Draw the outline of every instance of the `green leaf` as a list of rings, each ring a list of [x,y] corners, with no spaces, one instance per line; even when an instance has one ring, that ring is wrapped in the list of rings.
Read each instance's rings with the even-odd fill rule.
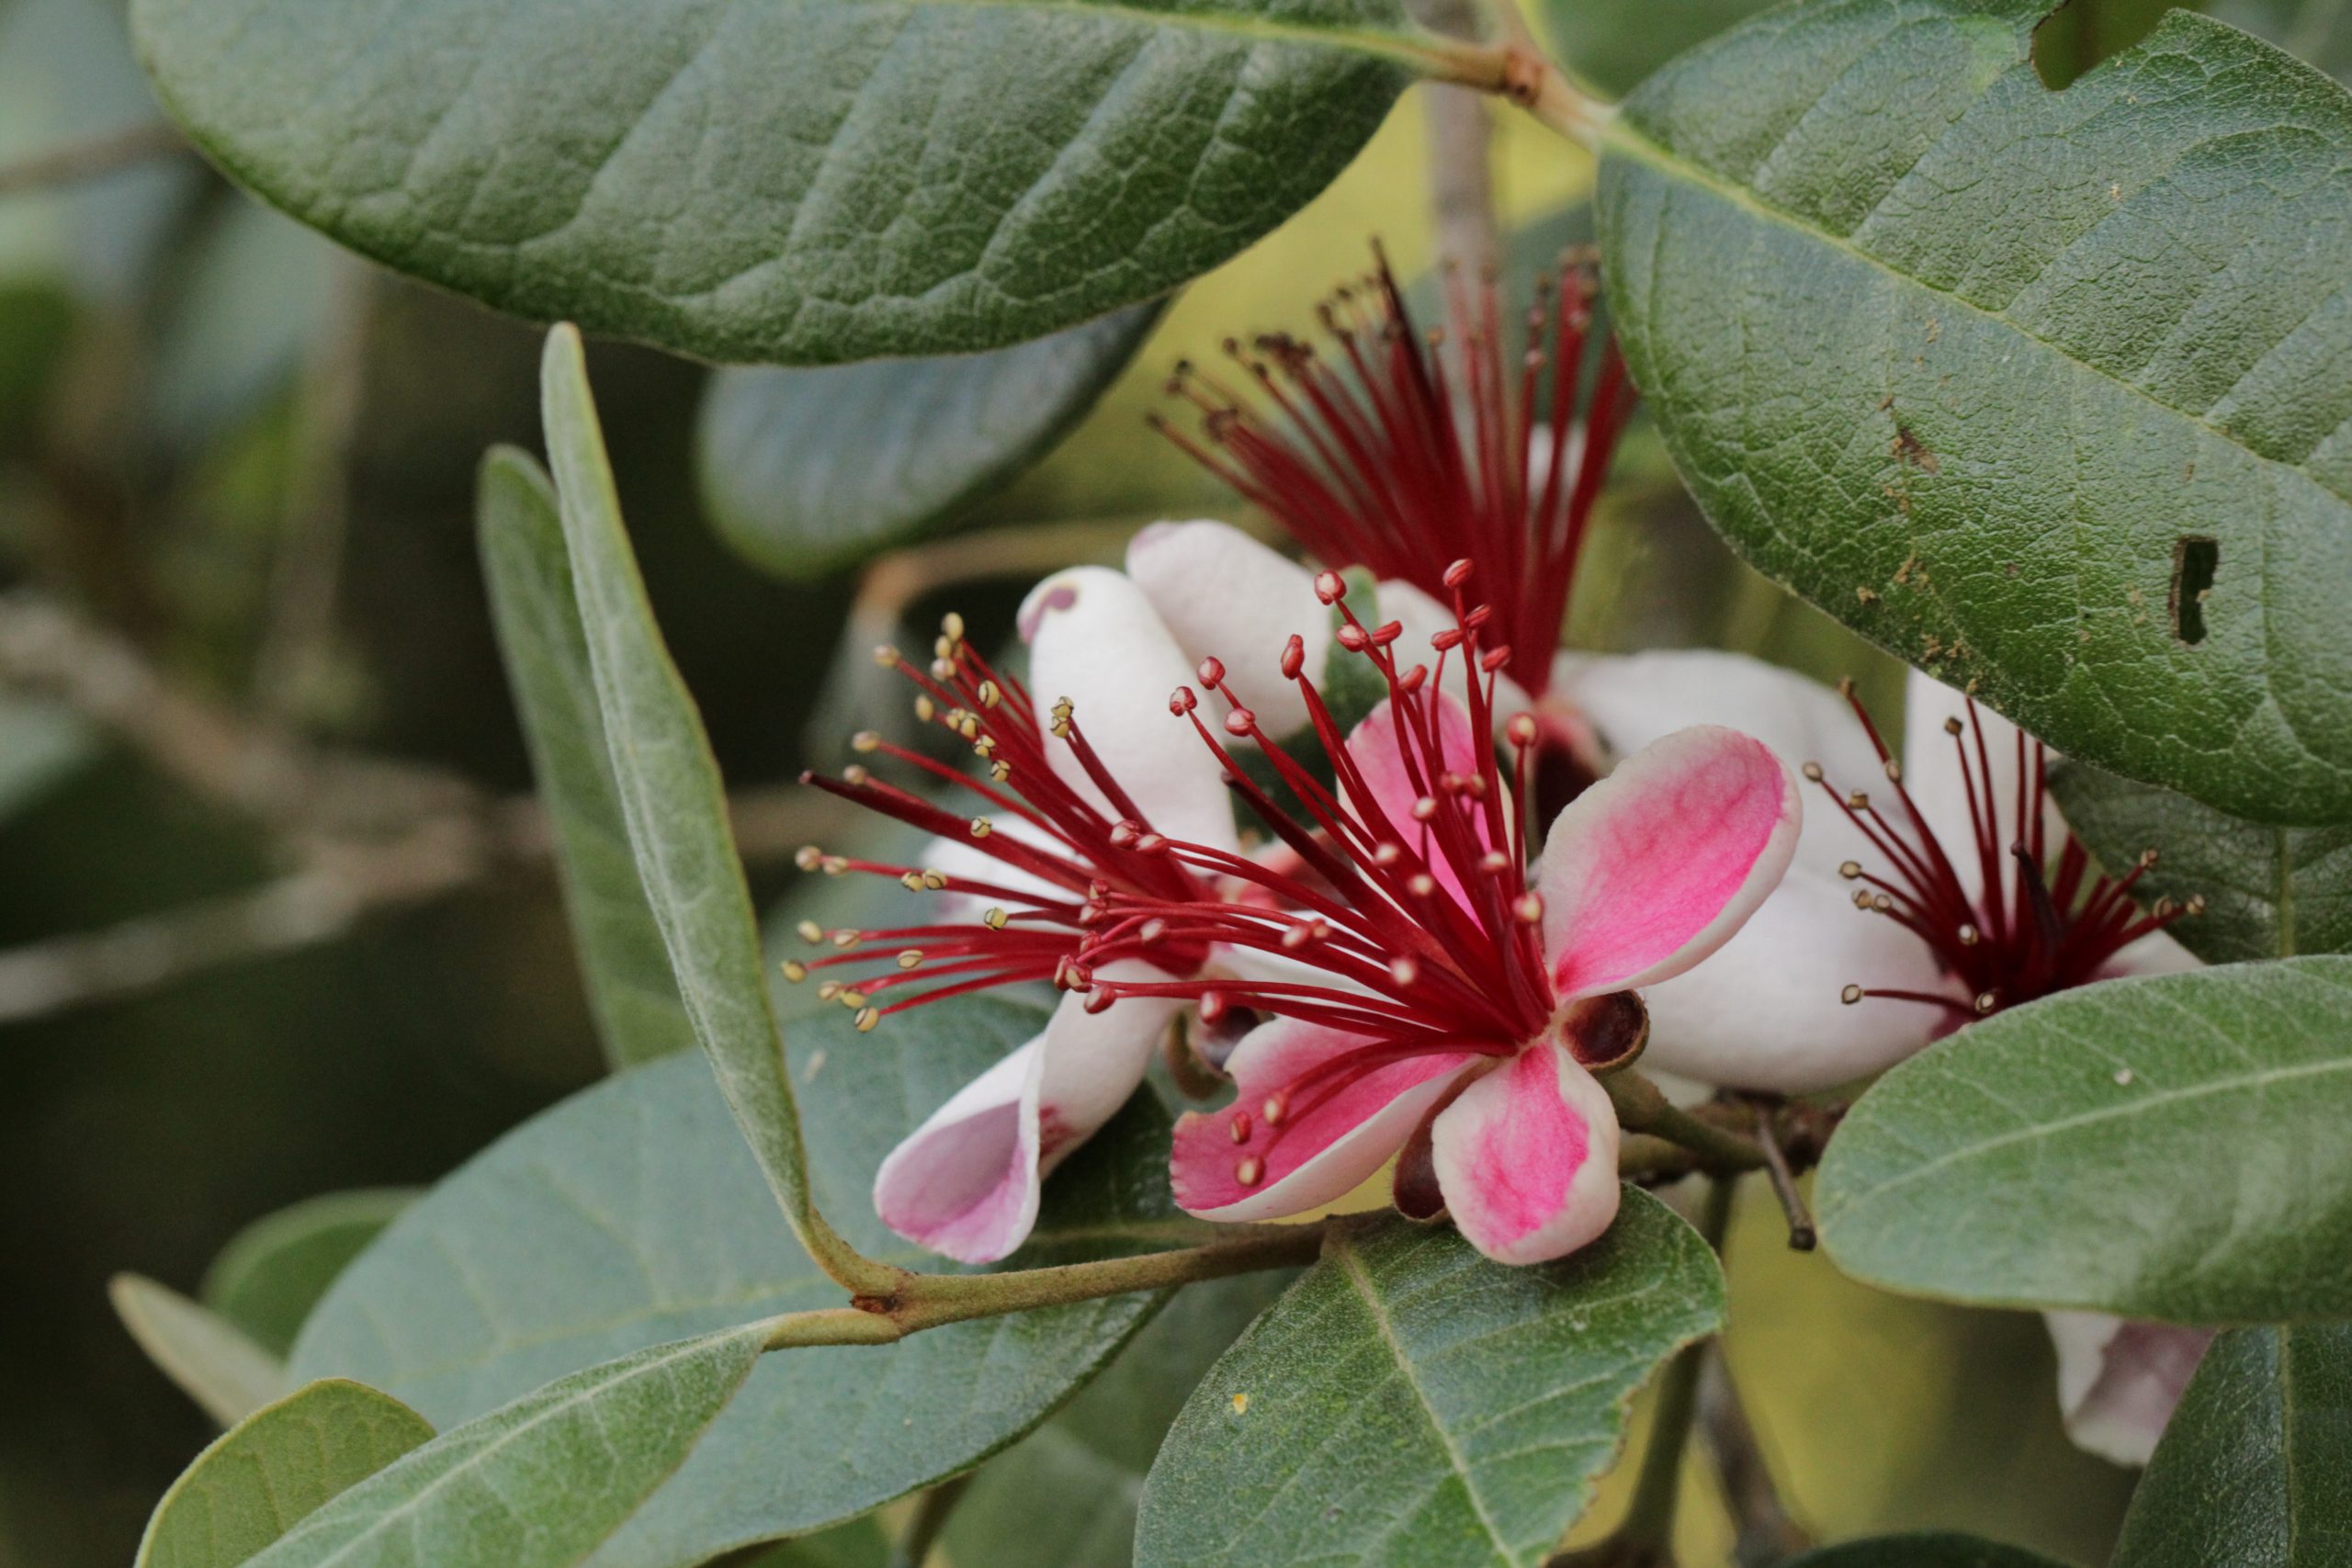
[[[2184,1323],[2286,1321],[2352,1314],[2352,958],[2312,957],[2098,984],[2038,1001],[1972,1025],[1893,1070],[1858,1102],[1830,1143],[1815,1197],[1824,1243],[1848,1274],[1905,1292],[1986,1304],[2076,1307]]]
[[[585,1091],[509,1134],[412,1208],[341,1279],[309,1323],[293,1359],[300,1376],[351,1375],[401,1396],[446,1428],[562,1373],[630,1349],[757,1314],[842,1304],[844,1296],[791,1240],[701,1058],[680,1055],[631,1071]],[[1041,1421],[1150,1315],[1158,1298],[1138,1294],[930,1330],[892,1347],[796,1349],[768,1358],[679,1476],[595,1558],[601,1568],[683,1568],[733,1548],[821,1529],[971,1466]],[[842,1008],[795,1025],[793,1070],[808,1100],[811,1177],[819,1197],[859,1246],[895,1264],[940,1266],[888,1234],[871,1213],[871,1178],[888,1148],[974,1075],[1044,1026],[1040,1009],[976,997],[930,1005],[861,1035]],[[1209,1229],[1176,1213],[1166,1186],[1169,1120],[1148,1094],[1069,1159],[1048,1185],[1037,1232],[1012,1265],[1029,1266],[1182,1245]]]
[[[1190,1398],[1151,1471],[1141,1509],[1136,1559],[1152,1568],[1333,1562],[1419,1568],[1530,1567],[1544,1560],[1619,1450],[1628,1403],[1657,1365],[1724,1321],[1724,1278],[1704,1241],[1660,1201],[1630,1189],[1616,1225],[1599,1242],[1561,1263],[1522,1269],[1486,1261],[1452,1230],[1394,1223],[1345,1237],[1243,1336]]]
[[[2352,818],[2352,96],[2245,34],[2183,11],[2060,94],[2041,85],[2027,51],[2047,0],[1819,0],[1758,17],[1654,76],[1606,130],[1598,205],[1614,317],[1645,403],[1710,519],[1750,562],[1876,641],[1977,695],[2073,756],[2256,820],[2312,823]]]
[[[420,1191],[417,1188],[362,1189],[322,1195],[271,1213],[242,1229],[214,1258],[199,1292],[205,1306],[243,1331],[269,1354],[281,1358],[289,1352],[303,1322],[341,1272]]]
[[[690,1047],[696,1038],[679,995],[666,947],[632,854],[552,484],[532,458],[501,447],[488,455],[481,471],[478,503],[480,547],[501,649],[558,853],[565,902],[581,969],[607,1060],[616,1068]]]
[[[1272,1272],[1186,1287],[1063,1412],[984,1468],[951,1514],[944,1539],[952,1562],[973,1564],[1020,1563],[1024,1568],[1113,1568],[1131,1561],[1137,1504],[1153,1458],[1188,1396],[1238,1335],[1282,1293],[1291,1276]],[[1051,1510],[1039,1510],[1041,1496],[1057,1500]]]
[[[2334,1324],[2296,1327],[2240,1329],[2215,1338],[2170,1422],[2133,1498],[2113,1561],[2116,1568],[2337,1568],[2352,1560],[2352,1325]]]
[[[331,1379],[311,1384],[246,1417],[207,1448],[164,1495],[148,1525],[133,1568],[238,1568],[328,1501],[434,1438],[432,1427],[397,1400],[359,1383]]]
[[[753,1322],[644,1349],[566,1376],[441,1436],[337,1497],[251,1562],[254,1568],[562,1568],[582,1561],[671,1475],[741,1388],[762,1351],[767,1325]]]
[[[576,332],[566,326],[549,333],[542,364],[542,403],[547,442],[593,682],[633,859],[689,1021],[795,1234],[819,1256],[834,1259],[840,1244],[808,1196],[804,1142],[747,886],[728,822],[723,784],[692,698],[662,642],[626,533]]]
[[[2019,1548],[1975,1537],[1943,1533],[1897,1535],[1847,1542],[1812,1551],[1787,1563],[1784,1568],[2066,1568],[2056,1560]]]
[[[2071,828],[2104,865],[2129,868],[2145,849],[2158,850],[2158,863],[2143,871],[2136,889],[2149,897],[2205,898],[2205,911],[2170,926],[2171,935],[2210,963],[2352,951],[2352,827],[2298,829],[2245,822],[2156,786],[2139,784],[2077,763],[2055,771],[2052,781]]]
[[[2207,8],[2215,17],[2255,33],[2333,75],[2336,80],[2352,85],[2352,0],[2217,0]]]
[[[425,0],[391,8],[366,0],[136,0],[133,28],[162,100],[222,168],[272,203],[373,258],[533,320],[565,318],[714,360],[814,363],[1001,348],[1159,295],[1236,254],[1323,189],[1367,140],[1423,55],[1393,0],[820,0],[746,7],[688,0],[592,7],[545,0]]]
[[[720,371],[709,382],[698,420],[695,471],[706,504],[721,536],[746,558],[788,579],[819,578],[946,525],[1048,452],[1088,411],[1136,353],[1159,314],[1157,306],[1136,306],[1037,340],[989,353],[812,368],[752,368]]]
[[[1685,0],[1665,6],[1642,4],[1640,0],[1544,0],[1543,15],[1566,68],[1606,97],[1621,98],[1668,61],[1771,5],[1774,0]]]
[[[109,1298],[127,1330],[153,1362],[218,1423],[228,1427],[284,1395],[290,1385],[281,1363],[239,1328],[205,1307],[141,1275],[123,1273],[109,1281]]]

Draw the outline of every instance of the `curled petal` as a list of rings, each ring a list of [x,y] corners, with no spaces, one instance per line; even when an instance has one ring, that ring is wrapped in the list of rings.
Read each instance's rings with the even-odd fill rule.
[[[1771,750],[1752,738],[1720,727],[1699,726],[1668,735],[1627,760],[1559,814],[1548,836],[1536,882],[1544,904],[1544,946],[1560,1000],[1642,987],[1681,974],[1725,942],[1780,881],[1793,855],[1803,818],[1794,776]]]
[[[1069,697],[1079,728],[1112,775],[1159,833],[1230,851],[1238,844],[1231,807],[1217,764],[1187,723],[1170,716],[1166,697],[1175,687],[1195,680],[1195,671],[1137,586],[1116,570],[1084,566],[1058,572],[1035,586],[1023,604],[1018,622],[1031,648],[1031,692],[1042,707]],[[1098,787],[1069,747],[1048,740],[1055,773],[1114,820],[1122,816]]]
[[[1128,547],[1125,569],[1190,661],[1217,655],[1234,668],[1240,695],[1256,712],[1266,733],[1280,739],[1306,726],[1308,710],[1295,685],[1279,676],[1274,666],[1290,635],[1298,635],[1305,645],[1306,673],[1319,681],[1332,639],[1332,613],[1317,599],[1312,572],[1255,539],[1221,522],[1156,523],[1139,532]]]
[[[1004,1057],[944,1105],[891,1152],[876,1176],[876,1211],[893,1230],[932,1251],[969,1263],[994,1262],[1018,1248],[1035,1226],[1044,1176],[1110,1119],[1141,1083],[1151,1055],[1177,1005],[1159,998],[1130,998],[1096,1015],[1085,1012],[1083,996],[1064,996],[1046,1031]],[[1141,965],[1110,964],[1103,969],[1113,978],[1159,977]]]
[[[2043,1314],[2058,1356],[2060,1402],[2069,1436],[2077,1447],[2124,1466],[2145,1466],[2212,1337],[2211,1330],[2127,1320],[2095,1313],[2055,1311]]]
[[[1894,919],[1852,907],[1853,884],[1799,862],[1738,931],[1702,964],[1645,990],[1652,1029],[1644,1064],[1721,1087],[1785,1093],[1809,1093],[1880,1071],[1928,1044],[1947,1021],[1943,1010],[1909,1001],[1868,998],[1849,1006],[1841,998],[1849,983],[1933,993],[1950,989],[1930,949]]]
[[[1251,1031],[1227,1062],[1239,1091],[1231,1108],[1184,1115],[1176,1128],[1171,1172],[1176,1201],[1189,1213],[1219,1221],[1257,1221],[1295,1213],[1333,1201],[1368,1179],[1401,1148],[1416,1125],[1467,1066],[1481,1058],[1470,1053],[1416,1055],[1354,1074],[1333,1067],[1369,1048],[1364,1037],[1295,1020],[1277,1019]],[[1238,1117],[1248,1117],[1241,1138],[1235,1134]],[[1265,1114],[1270,1103],[1276,1108],[1272,1126]]]
[[[1432,1159],[1447,1212],[1462,1233],[1483,1255],[1505,1264],[1535,1264],[1566,1256],[1602,1235],[1613,1220],[1621,1199],[1617,1168],[1620,1132],[1607,1092],[1564,1048],[1547,1039],[1532,1045],[1468,1086],[1433,1120]]]

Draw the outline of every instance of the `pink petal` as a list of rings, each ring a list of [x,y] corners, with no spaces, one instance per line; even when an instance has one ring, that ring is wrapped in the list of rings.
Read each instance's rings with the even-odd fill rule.
[[[876,1213],[893,1230],[932,1251],[972,1264],[996,1261],[1019,1247],[1035,1225],[1044,1176],[1117,1112],[1142,1080],[1150,1057],[1178,1003],[1153,998],[1130,998],[1096,1015],[1086,1013],[1080,995],[1065,996],[1046,1029],[967,1085],[891,1152],[876,1174],[874,1195]],[[1164,978],[1142,965],[1106,964],[1110,978]]]
[[[1256,1221],[1298,1213],[1337,1200],[1369,1178],[1403,1145],[1417,1123],[1466,1066],[1479,1058],[1470,1053],[1415,1056],[1385,1065],[1352,1079],[1323,1078],[1317,1084],[1298,1082],[1310,1070],[1367,1047],[1364,1037],[1293,1020],[1276,1019],[1250,1032],[1227,1063],[1239,1090],[1233,1107],[1211,1112],[1189,1112],[1177,1123],[1170,1174],[1179,1206],[1202,1217],[1223,1221]],[[1277,1093],[1286,1096],[1277,1127],[1266,1126],[1263,1108]],[[1248,1140],[1235,1141],[1236,1114],[1250,1117]]]
[[[1796,848],[1803,816],[1794,776],[1770,750],[1751,738],[1722,727],[1698,726],[1667,736],[1629,758],[1563,811],[1551,827],[1536,881],[1544,904],[1544,937],[1560,1000],[1640,987],[1685,972],[1727,941],[1779,882]]]
[[[1351,732],[1345,742],[1348,754],[1391,826],[1408,848],[1422,853],[1421,839],[1411,813],[1425,789],[1417,786],[1401,747],[1392,703],[1384,699]],[[1479,740],[1475,737],[1466,713],[1453,698],[1440,695],[1435,702],[1444,771],[1461,773],[1476,773],[1480,760]],[[1469,902],[1449,862],[1432,844],[1427,852],[1430,871],[1440,885],[1465,908]],[[1482,816],[1476,821],[1481,850],[1492,846]],[[1417,739],[1411,751],[1417,767],[1426,761]],[[1421,771],[1422,786],[1435,787],[1424,766]]]
[[[1431,1131],[1434,1162],[1448,1212],[1464,1235],[1485,1256],[1506,1264],[1534,1264],[1566,1256],[1600,1235],[1614,1219],[1620,1198],[1617,1161],[1620,1132],[1607,1092],[1566,1051],[1547,1038],[1472,1083],[1436,1118]]]
[[[2213,1335],[2211,1330],[2120,1319],[2102,1314],[2049,1311],[2044,1316],[2058,1355],[2061,1405],[2069,1437],[2079,1447],[2121,1465],[2143,1466],[2148,1461]]]

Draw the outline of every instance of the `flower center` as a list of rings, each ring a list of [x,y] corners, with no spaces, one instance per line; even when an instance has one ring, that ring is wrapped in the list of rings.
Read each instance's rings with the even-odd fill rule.
[[[1155,414],[1152,424],[1279,524],[1329,568],[1367,567],[1378,579],[1405,581],[1448,604],[1447,570],[1466,550],[1502,589],[1492,609],[1501,644],[1547,651],[1557,643],[1595,502],[1634,397],[1615,344],[1592,329],[1598,275],[1589,257],[1571,257],[1537,289],[1515,361],[1508,353],[1493,277],[1470,289],[1449,272],[1452,355],[1445,332],[1419,332],[1378,245],[1374,271],[1358,287],[1343,287],[1319,310],[1330,353],[1282,333],[1224,345],[1261,394],[1245,398],[1192,363],[1179,364],[1169,389],[1201,413],[1198,439]],[[1514,672],[1526,690],[1540,696],[1551,677],[1547,659]]]
[[[2070,831],[2056,845],[2049,842],[2046,750],[2019,730],[2011,757],[1996,757],[1974,701],[1967,701],[1967,718],[1945,721],[1970,812],[1969,842],[1947,846],[1928,824],[1877,728],[1848,682],[1840,687],[1866,730],[1901,807],[1899,815],[1882,812],[1865,790],[1842,790],[1811,761],[1804,769],[1884,858],[1883,872],[1848,860],[1839,874],[1857,884],[1856,908],[1894,919],[1927,944],[1956,985],[1951,994],[1847,985],[1843,1001],[1886,998],[1937,1005],[1963,1021],[2098,979],[2122,948],[2203,907],[2201,897],[2179,906],[2165,897],[2143,911],[2131,897],[2132,886],[2158,857],[2152,848],[2120,879],[2096,871],[2086,850]],[[2013,807],[2004,812],[1996,769],[2008,771]],[[1978,892],[1972,896],[1962,865],[1973,868]]]

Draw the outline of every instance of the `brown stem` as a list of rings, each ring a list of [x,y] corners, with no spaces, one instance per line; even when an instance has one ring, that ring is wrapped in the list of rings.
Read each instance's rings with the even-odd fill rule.
[[[1722,1480],[1723,1494],[1736,1528],[1734,1558],[1739,1568],[1767,1568],[1810,1548],[1812,1540],[1787,1513],[1757,1437],[1739,1399],[1725,1359],[1719,1348],[1702,1375],[1700,1391],[1700,1424]]]
[[[1754,1107],[1756,1141],[1764,1155],[1769,1179],[1784,1215],[1791,1249],[1812,1252],[1817,1244],[1817,1233],[1801,1194],[1797,1190],[1795,1178],[1774,1125],[1774,1107],[1760,1100]]]

